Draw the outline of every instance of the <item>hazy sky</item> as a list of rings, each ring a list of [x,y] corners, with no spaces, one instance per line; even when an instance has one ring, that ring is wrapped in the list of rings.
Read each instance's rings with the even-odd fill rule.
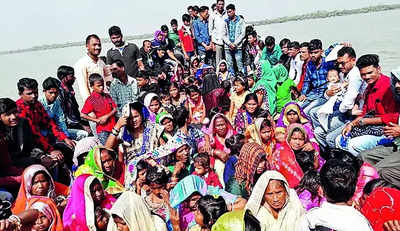
[[[0,26],[2,33],[0,51],[18,49],[47,44],[83,41],[87,34],[95,33],[102,37],[106,37],[108,28],[113,25],[119,25],[122,29],[124,34],[129,35],[151,33],[162,24],[169,24],[170,19],[177,18],[179,23],[182,14],[186,12],[186,7],[193,4],[210,6],[215,0],[164,0],[142,1],[132,0],[128,1],[78,0],[40,0],[36,1],[24,0],[15,0],[2,3],[2,12],[0,16]],[[249,0],[231,1],[227,0],[225,4],[232,3],[236,5],[237,13],[244,15],[246,21],[251,21],[306,13],[319,10],[350,9],[385,3],[389,4],[398,3],[398,0],[287,0]]]

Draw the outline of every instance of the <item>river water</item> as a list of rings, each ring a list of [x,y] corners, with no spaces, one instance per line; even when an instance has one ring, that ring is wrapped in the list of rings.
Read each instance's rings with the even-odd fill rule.
[[[358,56],[369,53],[374,53],[380,56],[382,70],[384,74],[389,74],[391,70],[400,65],[400,49],[399,45],[400,33],[400,27],[398,23],[400,15],[400,10],[391,10],[393,11],[378,12],[321,19],[314,19],[261,26],[255,27],[259,34],[264,38],[268,35],[274,36],[277,41],[285,37],[302,42],[317,38],[322,39],[325,48],[336,42],[351,42],[356,51]],[[16,84],[18,80],[23,77],[29,77],[37,79],[40,85],[45,78],[51,76],[56,77],[56,71],[59,65],[72,65],[81,57],[85,54],[85,47],[69,47],[67,48],[3,55],[0,55],[0,75],[2,79],[0,87],[1,97],[10,97],[14,99],[18,97]],[[103,44],[102,55],[105,55],[107,50],[111,47],[111,43]],[[133,41],[140,47],[143,41]]]

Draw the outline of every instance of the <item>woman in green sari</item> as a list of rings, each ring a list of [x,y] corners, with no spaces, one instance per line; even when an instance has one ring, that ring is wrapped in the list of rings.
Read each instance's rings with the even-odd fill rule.
[[[271,65],[269,61],[267,60],[262,60],[260,64],[261,66],[261,76],[260,80],[257,81],[252,89],[252,92],[257,92],[261,90],[265,91],[264,92],[264,98],[267,104],[263,109],[269,111],[272,116],[276,113],[276,94],[277,94],[276,90],[277,80],[275,74]]]
[[[79,167],[75,173],[75,178],[83,174],[89,174],[94,176],[98,178],[106,192],[110,194],[115,194],[120,193],[124,191],[124,180],[125,174],[124,165],[118,161],[116,153],[111,149],[103,147],[97,146],[92,149],[88,154],[83,165]]]

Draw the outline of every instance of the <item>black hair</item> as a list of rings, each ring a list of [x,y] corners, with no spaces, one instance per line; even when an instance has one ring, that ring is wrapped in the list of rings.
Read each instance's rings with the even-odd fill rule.
[[[210,166],[210,158],[208,154],[209,153],[199,153],[194,159],[194,163],[198,163],[201,166],[205,168],[211,167]]]
[[[306,135],[303,130],[298,127],[294,127],[296,128],[292,128],[294,129],[292,130],[290,138],[288,137],[289,139],[289,141],[295,132],[300,132],[304,137],[305,140],[306,136]]]
[[[306,172],[305,171],[304,175],[296,189],[297,193],[299,194],[303,192],[305,190],[309,191],[311,194],[311,199],[313,200],[318,196],[318,192],[320,184],[320,176],[317,170],[311,170]]]
[[[94,186],[97,184],[102,185],[99,179],[97,178],[93,179],[93,180],[89,187],[90,187],[90,191],[92,191]]]
[[[341,48],[337,53],[337,57],[343,57],[346,53],[349,57],[353,58],[356,58],[356,54],[355,50],[351,47],[349,47],[345,46]]]
[[[341,149],[335,148],[331,148],[333,149],[329,149],[326,153],[326,158],[327,160],[332,159],[337,159],[346,163],[352,166],[356,172],[357,175],[357,177],[363,163],[362,159],[353,155],[349,152]]]
[[[245,32],[246,36],[249,35],[254,31],[255,33],[254,26],[252,25],[248,25],[247,27],[246,25]]]
[[[279,45],[281,48],[286,45],[288,46],[289,45],[291,41],[287,38],[283,38],[280,42]],[[274,43],[275,45],[275,40]]]
[[[223,82],[222,80],[221,87],[222,88],[226,91],[224,92],[229,92],[231,87],[231,82],[229,80],[225,80]]]
[[[138,112],[142,120],[142,126],[146,121],[145,117],[144,112],[143,112],[146,107],[140,102],[132,102],[134,103],[130,103],[129,106],[130,111],[129,114],[131,114],[131,110],[134,110]]]
[[[293,42],[288,43],[288,48],[290,48],[299,49],[300,47],[300,46],[299,42],[295,41],[291,41]]]
[[[188,12],[189,10],[193,10],[193,6],[188,6],[187,8]]]
[[[197,202],[197,207],[200,212],[203,216],[203,221],[204,227],[201,228],[206,228],[210,229],[214,224],[220,216],[227,212],[227,206],[225,200],[220,196],[216,198],[215,197],[210,195],[208,195],[201,197]]]
[[[182,128],[186,123],[186,122],[189,117],[189,111],[183,106],[179,106],[175,111],[173,117],[175,121],[178,128]]]
[[[122,35],[122,33],[120,27],[116,26],[113,26],[109,28],[108,32],[110,37],[113,35]]]
[[[257,115],[258,109],[259,111],[258,99],[257,95],[254,93],[250,93],[246,95],[244,102],[242,105],[243,110],[244,108],[246,103],[250,101],[251,100],[255,100],[257,104],[257,108],[255,112]]]
[[[168,26],[166,25],[162,25],[161,28],[160,28],[162,32],[166,32],[164,31],[168,32],[169,30]]]
[[[360,69],[370,66],[379,67],[379,56],[375,54],[366,54],[368,55],[364,55],[357,59],[356,66]]]
[[[233,83],[238,82],[240,82],[241,85],[244,86],[244,91],[248,90],[248,85],[247,80],[246,82],[244,76],[240,75],[239,74],[236,78],[235,76]]]
[[[12,112],[10,111],[15,110],[17,109],[17,105],[16,105],[15,101],[9,98],[0,98],[0,114]]]
[[[149,77],[149,72],[147,71],[138,71],[137,75],[136,73],[136,78],[140,78],[147,79],[148,81]]]
[[[86,43],[85,41],[86,45],[88,45],[91,39],[94,38],[100,41],[101,41],[99,37],[95,34],[91,34],[87,36],[86,39]]]
[[[314,39],[310,41],[309,44],[309,50],[311,51],[313,50],[322,49],[322,44],[321,40],[317,39]]]
[[[63,65],[59,67],[57,71],[57,76],[59,80],[61,80],[67,76],[72,74],[73,76],[74,74],[74,68],[70,66]]]
[[[93,73],[89,75],[89,83],[90,87],[94,86],[94,85],[96,81],[102,81],[104,82],[103,78],[100,74],[96,73]]]
[[[146,42],[150,43],[151,45],[151,41],[146,39],[146,40],[143,41],[142,46],[144,46]]]
[[[216,7],[216,3],[214,3],[211,5],[211,9],[214,9]]]
[[[259,221],[255,216],[251,214],[250,210],[246,210],[245,214],[244,215],[244,219],[245,227],[244,231],[261,231],[261,226]]]
[[[229,150],[230,148],[230,155],[239,155],[240,153],[241,148],[243,147],[244,143],[245,136],[242,134],[237,134],[235,135],[228,137],[230,138],[225,139],[225,145]]]
[[[168,90],[172,87],[173,87],[177,88],[178,92],[180,91],[180,87],[178,83],[176,82],[171,82],[171,83],[168,88]]]
[[[38,84],[36,80],[31,78],[23,78],[18,81],[17,86],[19,94],[22,94],[26,88],[27,89],[36,90],[38,88]]]
[[[257,38],[257,32],[254,30],[252,30],[252,31],[247,34],[247,35],[251,35],[252,37]]]
[[[182,18],[183,23],[185,21],[190,22],[191,20],[191,18],[189,14],[184,14],[183,13]]]
[[[265,39],[265,46],[270,46],[275,45],[275,38],[272,36],[267,36]]]
[[[388,184],[385,180],[379,178],[377,179],[373,179],[366,183],[363,189],[363,194],[370,195],[376,188],[383,187],[387,187],[387,183]]]
[[[49,77],[45,79],[42,84],[43,90],[51,90],[49,89],[54,88],[59,89],[60,85],[60,81],[58,79],[51,77]]]
[[[309,50],[309,43],[307,42],[303,42],[300,44],[300,48],[305,47]]]
[[[201,6],[197,11],[199,12],[203,12],[210,9],[209,8],[208,6]],[[192,10],[196,11],[195,9]]]
[[[186,92],[188,95],[189,97],[190,95],[190,93],[199,93],[200,95],[200,91],[198,87],[194,85],[191,85],[186,88]]]
[[[115,59],[117,60],[113,60],[111,64],[115,64],[114,63],[119,67],[122,68],[120,67],[125,67],[124,63],[119,59]]]
[[[169,171],[162,167],[158,166],[153,166],[155,167],[149,167],[146,174],[146,184],[155,183],[161,185],[166,185],[168,182],[171,174]]]
[[[264,118],[261,124],[260,129],[261,130],[267,127],[270,128],[273,126],[272,122],[268,119],[265,118],[265,120]]]
[[[295,154],[296,160],[300,166],[304,174],[306,172],[314,169],[314,152],[312,151],[306,152],[308,151],[301,151]]]
[[[178,25],[177,19],[172,19],[170,22],[171,27],[173,25]]]
[[[320,174],[321,186],[328,201],[332,203],[337,203],[348,202],[353,196],[356,188],[357,178],[356,170],[350,165],[344,162],[337,159],[331,159],[326,162],[321,169]]]
[[[229,4],[226,6],[226,10],[235,10],[235,5],[233,4]]]

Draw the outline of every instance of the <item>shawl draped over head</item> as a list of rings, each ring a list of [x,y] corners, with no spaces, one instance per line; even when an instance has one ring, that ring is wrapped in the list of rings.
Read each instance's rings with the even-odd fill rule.
[[[251,188],[254,184],[254,176],[256,172],[259,163],[260,163],[261,159],[266,157],[265,151],[263,149],[259,144],[255,143],[246,143],[242,148],[239,155],[237,163],[235,169],[235,174],[234,176],[237,182],[240,183],[245,182],[245,188],[249,194],[251,192]]]
[[[218,114],[214,115],[207,130],[207,132],[210,137],[210,143],[214,145],[215,145],[216,140],[215,138],[216,134],[215,123],[217,118],[222,118],[225,120],[227,129],[227,134],[226,132],[225,139],[226,139],[236,134],[236,131],[231,124],[229,120],[226,116],[221,113],[216,113]],[[224,147],[222,151],[229,153],[230,153],[230,151],[227,147],[226,149],[225,143],[222,144]]]
[[[296,226],[296,223],[304,213],[304,209],[295,191],[289,187],[288,183],[285,178],[282,174],[276,171],[265,171],[260,177],[254,187],[251,195],[246,205],[246,209],[250,210],[257,218],[261,224],[265,226],[266,230],[294,230]],[[263,202],[264,195],[269,183],[272,180],[278,180],[283,182],[287,193],[286,203],[280,211],[277,219],[274,218],[270,211],[271,209],[267,202]]]
[[[278,64],[272,68],[273,71],[276,77],[277,81],[277,83],[281,84],[288,79],[288,72],[286,68],[282,64]]]
[[[261,63],[261,79],[256,82],[252,90],[252,92],[256,92],[257,90],[262,89],[265,91],[265,95],[267,95],[268,103],[269,107],[268,108],[271,115],[274,115],[276,111],[276,88],[277,80],[271,65],[268,60],[262,60]]]
[[[101,159],[101,150],[106,149],[110,151],[114,151],[100,146],[97,146],[91,150],[85,160],[84,165],[80,166],[75,173],[76,178],[77,177],[83,174],[89,174],[94,176],[98,178],[106,192],[113,194],[120,193],[125,191],[123,184],[124,180],[124,170],[122,164],[116,159],[114,162],[114,171],[113,176],[106,176],[102,168]],[[117,179],[112,178],[116,176]]]
[[[31,193],[33,177],[40,172],[46,174],[49,180],[50,180],[49,185],[49,190],[46,196],[47,197],[53,199],[55,199],[56,195],[56,186],[50,174],[46,169],[44,166],[35,164],[30,166],[26,168],[23,174],[23,176],[20,188],[14,205],[13,206],[12,211],[14,214],[19,213],[25,210],[27,205],[28,200],[33,196]],[[67,191],[66,186],[64,186],[64,188],[60,190],[62,191],[63,190]],[[62,187],[61,183],[59,187]]]
[[[34,209],[35,209],[44,214],[51,222],[49,228],[46,230],[51,231],[58,231],[63,230],[63,222],[60,215],[56,205],[53,201],[52,199],[44,197],[31,197],[33,198],[29,199],[27,208]]]
[[[216,74],[213,73],[211,74],[212,73],[205,75],[203,82],[202,88],[202,92],[201,92],[203,96],[211,92],[216,89],[217,89],[221,87],[216,75]]]
[[[272,124],[271,131],[271,138],[268,142],[267,144],[264,144],[260,135],[261,130],[261,126],[264,121],[264,120],[268,120],[265,118],[257,118],[254,123],[248,126],[244,135],[249,142],[254,142],[262,146],[267,155],[268,156],[272,154],[275,146],[276,141],[275,140],[274,130],[275,130],[273,121],[271,121],[271,126]]]
[[[156,113],[152,112],[149,107],[153,98],[159,96],[156,94],[151,92],[151,93],[146,94],[145,98],[144,99],[144,105],[147,109],[150,115],[149,120],[152,123],[154,123],[156,118]]]
[[[374,231],[383,231],[384,229],[383,224],[388,221],[393,220],[400,220],[400,190],[392,188],[382,187],[384,188],[378,188],[374,190],[366,200],[364,205],[361,210],[361,212],[369,221]]]
[[[237,211],[228,212],[219,217],[215,224],[213,225],[211,230],[214,231],[245,231],[245,223],[244,218],[246,211],[247,210],[235,210]]]
[[[95,220],[95,209],[94,202],[90,190],[90,186],[97,178],[91,175],[85,174],[80,176],[73,182],[71,193],[66,207],[63,214],[64,230],[67,231],[72,231],[76,230],[85,231],[96,231]],[[102,201],[101,207],[110,210],[115,200],[113,197],[105,193],[105,197],[103,203]]]
[[[151,45],[153,46],[151,47],[158,47],[162,45],[165,45],[166,41],[165,40],[166,38],[164,33],[160,30],[156,30],[154,36],[154,40],[153,40]],[[158,37],[160,34],[163,35],[162,40],[159,40]]]
[[[96,146],[102,145],[101,144],[97,137],[85,137],[77,142],[74,151],[73,162],[75,166],[78,166],[78,157],[83,154],[89,152]]]
[[[308,122],[310,121],[304,112],[298,104],[294,102],[290,102],[285,105],[277,122],[277,127],[282,127],[287,128],[285,127],[289,126],[289,122],[287,118],[287,114],[291,111],[295,111],[298,114],[301,125],[302,124],[310,123]]]
[[[111,210],[111,214],[119,217],[126,223],[130,230],[135,231],[167,231],[166,225],[162,219],[156,215],[152,215],[149,210],[140,196],[130,191],[126,191],[120,196],[113,206]],[[106,231],[118,231],[117,227],[112,218],[111,217]]]

